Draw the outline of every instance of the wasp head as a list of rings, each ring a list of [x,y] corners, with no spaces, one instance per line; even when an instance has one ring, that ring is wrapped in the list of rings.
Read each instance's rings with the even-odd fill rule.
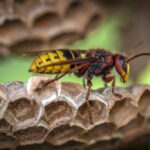
[[[128,79],[130,69],[129,71],[129,65],[126,60],[126,57],[122,56],[124,55],[119,55],[119,54],[115,56],[115,66],[116,70],[121,77],[121,80],[125,83]]]

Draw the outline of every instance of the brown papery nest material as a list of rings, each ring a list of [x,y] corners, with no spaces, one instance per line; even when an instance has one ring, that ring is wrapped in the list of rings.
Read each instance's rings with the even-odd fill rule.
[[[117,87],[116,92],[122,95],[121,99],[113,95],[110,87],[103,90],[96,91],[92,91],[90,97],[90,108],[86,108],[87,107],[85,98],[87,90],[78,84],[67,82],[61,83],[57,81],[38,91],[36,89],[44,82],[51,78],[45,76],[36,76],[30,78],[27,83],[19,82],[10,82],[0,86],[0,149],[12,149],[23,150],[32,149],[49,150],[53,149],[58,150],[102,150],[126,149],[129,146],[135,146],[142,145],[147,146],[150,142],[150,85],[136,85],[126,88]],[[93,124],[90,124],[88,115],[89,109],[91,112],[93,120]]]
[[[100,1],[94,0],[50,0],[0,0],[0,56],[5,56],[11,53],[22,52],[26,52],[30,50],[34,50],[39,51],[45,49],[57,49],[63,46],[69,45],[76,41],[81,39],[87,35],[91,31],[92,31],[98,27],[107,14],[105,6]]]

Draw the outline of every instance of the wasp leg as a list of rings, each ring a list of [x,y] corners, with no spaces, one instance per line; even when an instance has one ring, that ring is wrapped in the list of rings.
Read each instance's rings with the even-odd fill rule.
[[[57,76],[53,79],[48,80],[48,81],[38,88],[36,90],[38,91],[42,89],[43,88],[44,88],[53,82],[57,81],[58,80],[67,74],[73,73],[74,72],[80,69],[85,65],[87,65],[87,63],[85,64],[83,64],[76,67],[62,74]]]
[[[123,97],[119,94],[115,93],[116,80],[115,76],[111,76],[107,77],[107,74],[102,77],[102,78],[105,83],[108,83],[112,81],[112,93],[116,96],[120,98]]]
[[[88,87],[87,96],[86,94],[86,99],[88,102],[87,101],[89,107],[89,98],[91,89],[92,83],[90,79],[88,79],[88,84],[87,82]]]
[[[108,86],[106,82],[104,82],[104,87],[107,88]]]
[[[53,82],[54,82],[66,75],[68,73],[63,73],[65,74],[61,74],[59,77],[58,73],[54,79],[50,79],[41,85],[35,90],[39,92],[41,91],[39,90],[41,90]]]
[[[60,73],[56,74],[55,78],[57,78],[58,77]]]
[[[110,80],[105,78],[109,78],[107,76],[112,72],[108,72],[108,73],[102,76],[102,78],[104,82],[104,88],[107,88],[108,86],[107,82],[108,83],[112,81]]]
[[[86,88],[85,80],[84,76],[82,80],[83,82],[83,87]]]
[[[93,123],[92,114],[90,110],[89,95],[90,97],[91,88],[92,84],[91,79],[88,79],[87,83],[88,85],[88,90],[86,95],[86,99],[88,110],[89,119],[91,126]]]
[[[112,83],[112,93],[116,96],[120,98],[122,98],[122,96],[120,94],[116,93],[115,92],[116,80],[116,78],[114,76]]]

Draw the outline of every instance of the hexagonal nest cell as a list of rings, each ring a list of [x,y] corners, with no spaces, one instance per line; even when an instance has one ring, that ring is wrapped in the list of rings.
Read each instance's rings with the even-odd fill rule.
[[[46,106],[45,107],[45,113],[43,117],[43,119],[48,125],[49,129],[51,129],[51,130],[55,128],[61,124],[65,124],[70,122],[72,118],[73,114],[73,108],[70,106],[69,105],[67,102],[66,103],[64,99],[63,102],[60,98],[59,101],[55,102],[53,102],[49,104]]]
[[[33,28],[35,28],[35,29],[38,33],[38,29],[40,31],[41,30],[45,31],[46,34],[47,30],[48,30],[56,25],[56,27],[59,23],[60,24],[59,16],[54,12],[48,12],[46,13],[41,16],[39,16],[39,17],[35,19],[34,23]]]
[[[82,127],[83,128],[91,128],[92,124],[96,124],[100,122],[102,123],[106,121],[107,113],[105,104],[101,103],[103,102],[95,101],[90,101],[90,106],[89,108],[86,102],[82,105],[79,108],[77,113],[75,117],[75,124],[76,124]]]
[[[106,93],[101,90],[95,91],[91,91],[89,103],[89,107],[85,98],[87,92],[85,88],[78,84],[67,82],[59,83],[61,82],[54,82],[51,86],[44,89],[37,93],[35,90],[41,81],[46,81],[51,78],[40,76],[35,77],[31,77],[26,84],[18,82],[13,82],[2,85],[1,91],[6,92],[5,100],[8,104],[2,113],[0,123],[0,149],[11,149],[22,150],[34,148],[64,150],[70,149],[85,150],[92,150],[100,149],[104,150],[108,149],[111,150],[125,148],[129,143],[133,143],[137,140],[147,143],[150,136],[150,120],[149,113],[150,86],[139,85],[128,88],[119,88],[120,94],[122,94],[122,98],[115,97],[111,97],[112,93],[106,96]],[[135,97],[135,90],[141,90],[143,92],[137,92]],[[109,87],[104,90],[111,90]],[[141,141],[142,137],[145,138]],[[139,105],[133,105],[137,103]]]
[[[28,30],[25,24],[21,21],[16,19],[17,20],[6,20],[4,24],[0,26],[0,42],[6,44],[6,45],[10,45],[14,43],[22,38],[25,38],[28,34]]]
[[[84,130],[82,128],[75,126],[70,126],[67,124],[54,129],[55,130],[51,131],[47,137],[47,141],[51,143],[52,144],[56,145],[60,145],[72,140],[76,140],[83,134]]]
[[[12,131],[12,127],[5,119],[1,119],[3,120],[0,120],[0,133],[5,133],[10,134]]]
[[[38,143],[36,142],[40,143],[44,141],[46,136],[48,132],[48,130],[42,127],[38,127],[34,126],[36,127],[31,127],[23,130],[19,130],[19,131],[13,133],[13,136],[17,138],[20,142],[22,145],[31,144]]]
[[[146,134],[147,130],[145,127],[144,123],[144,119],[143,117],[139,115],[140,116],[136,116],[138,117],[132,120],[126,125],[122,127],[119,128],[117,132],[117,134],[121,135],[119,136],[124,136],[124,140],[126,141],[130,141],[135,138],[139,136],[142,132],[144,133],[145,132]],[[146,131],[143,131],[144,129]]]
[[[37,120],[39,113],[40,109],[39,111],[39,105],[34,101],[36,100],[32,100],[22,97],[22,98],[15,100],[12,102],[10,102],[5,113],[5,118],[9,123],[10,124],[14,126],[14,130],[22,129],[26,127],[27,126],[31,126],[37,123],[38,120]]]
[[[7,135],[4,133],[0,133],[0,149],[15,149],[19,144],[17,140],[12,137]]]
[[[131,99],[126,98],[128,99],[124,99],[120,101],[117,101],[111,110],[109,116],[109,120],[114,123],[117,127],[120,127],[126,124],[131,120],[135,118],[137,115],[137,108],[131,105],[130,100]]]
[[[111,139],[114,132],[115,132],[116,126],[114,124],[110,123],[103,123],[103,124],[96,126],[92,129],[85,133],[80,137],[81,139],[82,140],[87,142],[85,143],[91,144],[96,142],[94,141],[104,140]]]
[[[76,15],[80,14],[84,12],[83,9],[85,10],[85,8],[83,2],[79,1],[80,0],[76,0],[74,1],[73,1],[69,4],[68,9],[67,7],[65,14],[66,12],[66,16],[71,18],[76,16]]]
[[[148,117],[146,118],[150,117],[150,90],[146,90],[142,95],[139,100],[138,102],[140,114],[143,116]]]
[[[10,115],[11,113],[13,117],[14,116],[18,121],[21,121],[26,120],[26,119],[35,117],[35,115],[37,111],[38,107],[35,101],[31,101],[25,98],[20,98],[22,99],[19,99],[13,102],[9,103],[9,105],[7,111],[9,111]]]

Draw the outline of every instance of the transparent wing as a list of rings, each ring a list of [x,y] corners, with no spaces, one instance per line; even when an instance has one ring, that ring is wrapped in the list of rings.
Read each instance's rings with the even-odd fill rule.
[[[88,63],[93,63],[97,61],[99,59],[95,58],[77,58],[75,59],[70,59],[57,62],[56,62],[49,64],[48,64],[43,67],[52,66],[65,65],[69,64],[70,65],[74,65]]]

